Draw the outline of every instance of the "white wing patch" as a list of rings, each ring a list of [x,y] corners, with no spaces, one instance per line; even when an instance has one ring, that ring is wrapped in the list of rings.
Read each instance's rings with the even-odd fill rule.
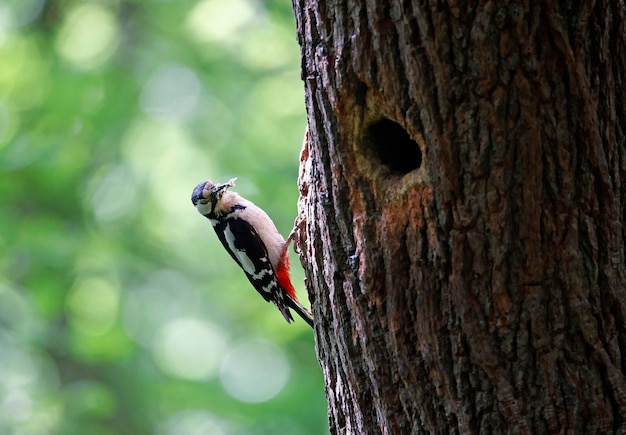
[[[264,291],[267,293],[272,293],[272,290],[276,289],[277,287],[275,282],[273,281],[266,286],[263,286],[261,287],[263,291]]]
[[[257,280],[261,280],[266,275],[273,275],[272,271],[269,269],[262,269],[257,273],[251,274],[254,279]]]
[[[254,264],[244,251],[238,250],[235,246],[235,237],[231,230],[229,226],[227,225],[224,232],[225,234],[225,239],[228,245],[230,250],[235,254],[239,261],[244,271],[250,275],[254,275],[256,271]]]

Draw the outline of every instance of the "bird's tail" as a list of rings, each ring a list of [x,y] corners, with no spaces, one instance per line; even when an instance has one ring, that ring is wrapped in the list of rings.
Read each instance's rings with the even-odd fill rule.
[[[279,307],[279,309],[289,324],[293,319],[287,307],[292,309],[313,329],[313,314],[298,301],[295,289],[292,284],[289,274],[289,264],[288,247],[293,240],[297,231],[302,225],[304,221],[298,220],[283,246],[281,254],[281,260],[278,265],[276,273],[280,286],[285,291],[284,304],[286,307]]]
[[[312,328],[314,327],[313,316],[311,312],[296,300],[295,300],[290,297],[286,297],[285,302],[288,307],[292,309]]]

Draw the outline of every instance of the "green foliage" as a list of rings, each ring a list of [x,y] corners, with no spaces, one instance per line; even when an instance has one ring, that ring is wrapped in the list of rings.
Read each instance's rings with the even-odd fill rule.
[[[296,214],[298,155],[305,124],[299,54],[290,2],[245,0],[7,0],[0,5],[0,252],[0,433],[57,434],[318,434],[328,432],[322,376],[315,358],[313,334],[302,320],[288,326],[274,307],[263,302],[223,250],[208,223],[193,209],[189,198],[195,184],[209,178],[220,182],[238,176],[237,190],[268,210],[283,233],[288,234]],[[299,262],[294,257],[294,281],[306,301]]]

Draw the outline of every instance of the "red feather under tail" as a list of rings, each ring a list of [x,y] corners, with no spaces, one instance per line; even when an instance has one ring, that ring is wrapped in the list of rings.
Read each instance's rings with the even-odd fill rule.
[[[287,306],[297,312],[300,317],[313,327],[313,317],[310,311],[298,302],[295,289],[291,282],[289,272],[290,262],[289,264],[288,250],[289,242],[286,242],[281,255],[281,260],[277,266],[276,275],[279,284],[288,296],[285,301]],[[293,320],[287,308],[285,313],[279,306],[280,310],[288,323]]]
[[[297,300],[296,292],[291,282],[290,276],[289,274],[290,262],[286,247],[283,252],[281,256],[281,260],[278,265],[276,272],[277,279],[280,286],[293,300]]]

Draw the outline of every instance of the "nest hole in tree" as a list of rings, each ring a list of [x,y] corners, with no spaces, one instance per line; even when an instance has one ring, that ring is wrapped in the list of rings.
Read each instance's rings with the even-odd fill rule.
[[[418,144],[400,124],[389,119],[384,118],[374,122],[367,128],[365,136],[365,142],[375,157],[384,165],[389,168],[392,172],[404,175],[420,167],[422,162],[422,154]]]

